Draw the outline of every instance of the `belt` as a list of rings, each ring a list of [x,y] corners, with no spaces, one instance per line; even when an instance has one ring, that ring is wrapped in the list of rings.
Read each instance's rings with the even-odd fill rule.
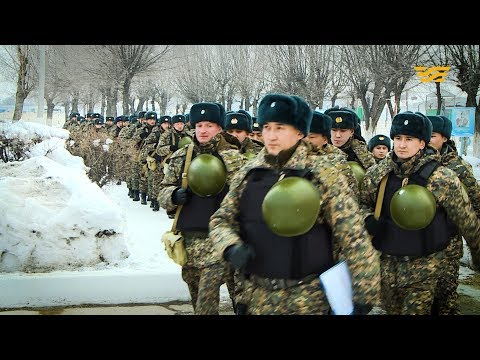
[[[265,288],[269,290],[275,290],[284,289],[304,284],[311,281],[316,278],[318,278],[318,274],[311,274],[301,279],[282,279],[266,278],[251,274],[249,278],[250,281],[259,286]]]
[[[181,232],[185,239],[186,238],[196,238],[200,237],[201,238],[205,238],[208,236],[208,232],[202,231],[181,231]]]

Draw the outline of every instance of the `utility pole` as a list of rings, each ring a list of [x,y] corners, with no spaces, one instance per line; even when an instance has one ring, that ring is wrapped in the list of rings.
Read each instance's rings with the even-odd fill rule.
[[[45,49],[46,45],[39,45],[39,74],[38,78],[39,78],[38,92],[37,115],[37,119],[43,123],[44,113],[44,101],[45,79],[45,54],[46,50]],[[51,125],[51,120],[49,124],[45,125]]]

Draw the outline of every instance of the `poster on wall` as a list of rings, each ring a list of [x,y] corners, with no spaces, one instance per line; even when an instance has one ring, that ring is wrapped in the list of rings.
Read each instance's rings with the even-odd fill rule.
[[[448,109],[449,117],[452,122],[452,136],[468,137],[474,135],[475,116],[475,107],[455,107]]]

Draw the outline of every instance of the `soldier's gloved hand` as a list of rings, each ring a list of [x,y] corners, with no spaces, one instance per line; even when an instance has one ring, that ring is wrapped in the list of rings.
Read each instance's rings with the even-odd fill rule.
[[[173,192],[171,197],[172,201],[173,204],[178,205],[183,205],[187,203],[190,199],[192,195],[192,194],[189,188],[185,189],[181,188],[182,187],[177,187]]]
[[[162,161],[162,157],[156,153],[155,152],[153,156],[157,161],[161,162]]]
[[[354,303],[354,309],[352,315],[366,315],[372,310],[373,306],[371,305],[366,304]]]
[[[145,132],[143,132],[140,134],[140,138],[143,139],[147,137],[147,133]]]
[[[370,235],[374,237],[378,236],[383,230],[384,224],[385,223],[381,220],[377,220],[372,214],[365,219],[365,226]]]
[[[172,145],[174,144],[170,145],[170,151],[175,152],[177,149],[178,151],[178,146],[176,145]]]
[[[224,259],[228,262],[232,264],[235,269],[240,269],[244,267],[250,260],[254,258],[255,254],[254,249],[249,245],[244,243],[242,244],[238,244],[232,245],[226,248],[224,252]]]

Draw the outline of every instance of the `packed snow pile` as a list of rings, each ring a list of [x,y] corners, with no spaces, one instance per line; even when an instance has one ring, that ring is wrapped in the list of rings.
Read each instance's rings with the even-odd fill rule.
[[[112,202],[98,186],[90,181],[86,174],[87,169],[82,158],[73,156],[65,149],[65,142],[68,137],[68,131],[32,123],[20,122],[0,122],[0,135],[7,139],[15,139],[24,143],[25,156],[26,160],[0,163],[0,272],[46,272],[58,270],[99,269],[116,265],[129,256],[124,236],[126,220],[118,205]]]

